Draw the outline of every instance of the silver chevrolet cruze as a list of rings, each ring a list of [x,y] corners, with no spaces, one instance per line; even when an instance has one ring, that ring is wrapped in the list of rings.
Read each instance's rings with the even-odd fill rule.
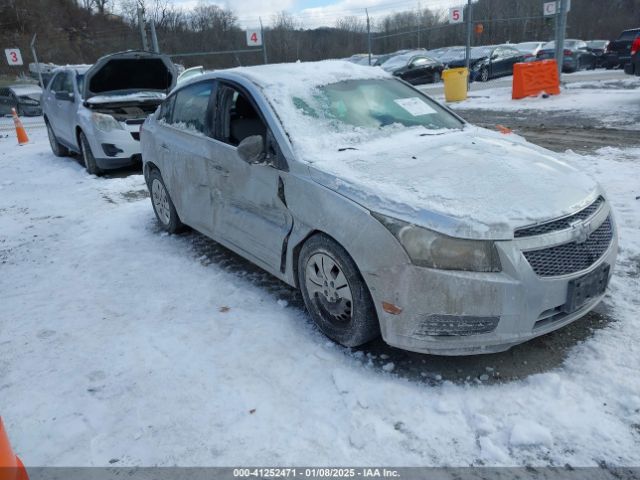
[[[144,171],[156,217],[168,232],[177,232],[187,224],[243,256],[285,282],[300,289],[310,315],[325,335],[346,346],[358,346],[380,335],[388,344],[412,351],[450,355],[497,352],[563,326],[583,316],[603,298],[617,254],[616,229],[609,202],[598,184],[548,151],[512,134],[503,134],[474,127],[426,95],[381,70],[336,61],[251,67],[206,73],[179,85],[140,130]]]

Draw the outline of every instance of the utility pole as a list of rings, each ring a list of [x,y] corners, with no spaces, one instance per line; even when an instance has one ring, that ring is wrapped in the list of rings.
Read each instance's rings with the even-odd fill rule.
[[[558,66],[558,76],[561,80],[564,52],[564,43],[566,31],[568,0],[559,0],[559,9],[557,6],[558,14],[558,28],[556,36],[556,56],[555,56]]]
[[[267,64],[268,62],[266,46],[266,39],[264,33],[263,25],[261,19],[261,17],[259,17],[260,28],[261,30],[262,46],[263,54],[264,64]]]
[[[367,8],[365,8],[366,18],[367,32],[368,54],[368,63],[370,67],[371,65],[372,56],[371,47],[371,38],[370,21]]]
[[[143,51],[148,51],[148,46],[146,34],[145,24],[144,17],[144,13],[142,9],[138,8],[137,12],[139,28],[141,37],[142,47]]]
[[[30,44],[31,50],[37,70],[40,84],[41,88],[45,88],[46,87],[43,81],[42,74],[39,62],[37,56],[35,45],[36,39],[36,34],[35,33]]]
[[[152,42],[152,46],[154,53],[160,53],[160,52],[155,26],[155,21],[153,20],[149,22],[151,37]]]
[[[465,65],[468,72],[470,67],[470,55],[472,32],[472,11],[471,0],[467,0],[467,10],[466,15],[467,19],[466,24],[466,42],[465,61]]]

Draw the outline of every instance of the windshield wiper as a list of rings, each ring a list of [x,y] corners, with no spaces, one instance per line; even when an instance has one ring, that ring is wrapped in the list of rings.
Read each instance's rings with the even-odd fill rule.
[[[339,148],[338,151],[341,152],[348,150],[358,150],[357,148],[353,147],[341,147],[343,148]]]

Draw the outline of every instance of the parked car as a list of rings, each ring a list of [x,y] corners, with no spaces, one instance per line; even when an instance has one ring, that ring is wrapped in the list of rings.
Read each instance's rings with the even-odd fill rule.
[[[588,50],[587,43],[581,40],[573,39],[567,39],[564,41],[563,58],[563,62],[562,71],[570,73],[585,69],[596,69],[596,55]],[[555,58],[555,41],[551,41],[546,43],[538,53],[538,60],[551,59]]]
[[[524,61],[524,56],[521,51],[510,45],[491,45],[489,46],[479,46],[471,48],[470,53],[470,81],[487,81],[491,79],[507,75],[512,75],[513,71],[513,64]],[[465,58],[466,53],[464,49],[458,53],[457,59],[448,62],[448,68],[464,67],[466,63]]]
[[[592,52],[596,57],[596,67],[603,67],[605,64],[605,53],[610,42],[607,40],[591,40],[586,42],[588,50]]]
[[[414,85],[428,83],[436,83],[440,81],[444,65],[440,62],[426,55],[421,49],[420,51],[411,51],[391,58],[381,65],[382,69]]]
[[[183,70],[177,77],[176,84],[178,85],[189,79],[202,74],[205,71],[203,66],[196,66]]]
[[[139,128],[149,114],[153,113],[176,82],[175,68],[167,56],[146,52],[128,51],[102,57],[91,68],[68,67],[57,69],[43,94],[43,112],[52,151],[57,156],[65,156],[72,152],[79,153],[88,172],[97,175],[105,170],[138,164],[140,159]]]
[[[18,115],[23,116],[37,116],[42,114],[41,100],[42,90],[39,86],[30,84],[18,84],[0,88],[0,115],[10,115],[12,112],[11,108],[15,108]]]
[[[610,42],[605,53],[604,65],[605,64],[606,69],[623,68],[631,59],[630,49],[634,41],[640,34],[640,28],[634,28],[623,31],[616,40]]]
[[[207,73],[178,87],[141,127],[143,170],[158,223],[168,232],[178,232],[185,224],[216,240],[300,291],[311,317],[325,335],[346,346],[358,346],[382,334],[386,342],[402,349],[439,354],[474,354],[500,351],[575,321],[596,306],[603,297],[617,254],[616,228],[605,192],[589,177],[551,152],[513,135],[506,135],[472,126],[433,99],[384,71],[337,61],[256,66]]]
[[[526,62],[535,61],[537,58],[537,54],[540,50],[544,44],[544,42],[523,42],[516,44],[511,45],[516,48],[523,53],[523,61]]]
[[[407,49],[403,49],[391,53],[376,55],[375,62],[372,59],[372,65],[376,66],[380,66],[384,63],[391,58],[408,52],[413,50]]]
[[[632,75],[640,76],[640,36],[634,40],[630,52],[631,58],[630,62],[625,65],[625,73]]]

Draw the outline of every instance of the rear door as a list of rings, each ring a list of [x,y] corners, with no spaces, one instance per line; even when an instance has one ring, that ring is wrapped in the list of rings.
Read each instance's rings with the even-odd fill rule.
[[[211,178],[215,181],[214,188],[221,200],[219,213],[215,227],[217,234],[243,254],[268,270],[281,271],[286,238],[291,231],[292,217],[286,206],[285,189],[287,180],[286,165],[277,144],[271,135],[265,119],[250,94],[238,85],[226,81],[220,83],[217,94],[214,134],[217,144],[214,157],[220,168],[220,175]],[[237,153],[237,146],[243,139],[255,135],[261,135],[265,143],[265,149],[269,156],[269,162],[248,165]]]
[[[74,85],[75,77],[70,71],[64,71],[57,75],[52,85],[51,94],[51,111],[55,112],[51,123],[58,139],[71,146],[76,145],[75,132],[75,122],[77,107],[75,89]]]
[[[212,235],[214,228],[214,201],[209,178],[211,171],[215,171],[214,160],[215,145],[209,136],[212,123],[212,103],[216,86],[215,80],[210,79],[190,85],[177,91],[163,105],[163,111],[157,123],[157,130],[154,137],[156,154],[161,167],[161,172],[170,195],[183,222],[201,232]]]

